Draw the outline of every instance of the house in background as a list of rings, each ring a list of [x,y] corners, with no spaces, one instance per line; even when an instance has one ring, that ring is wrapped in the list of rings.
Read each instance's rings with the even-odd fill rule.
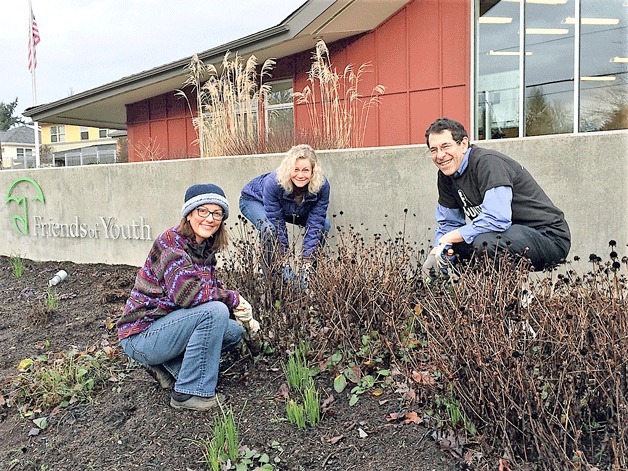
[[[117,144],[115,139],[109,136],[109,129],[73,125],[40,123],[41,141],[42,146],[49,146],[51,155],[50,163],[54,166],[68,166],[101,163],[117,163]]]
[[[322,38],[329,48],[333,66],[340,72],[348,65],[372,64],[372,73],[365,74],[362,86],[366,96],[377,83],[386,87],[379,106],[372,109],[364,136],[364,146],[383,146],[425,143],[423,132],[436,117],[448,116],[464,123],[474,140],[599,131],[599,140],[604,141],[604,132],[628,128],[628,61],[625,40],[628,24],[625,5],[619,0],[500,0],[309,0],[276,26],[198,54],[203,63],[219,65],[228,50],[245,58],[254,53],[260,63],[269,58],[276,59],[271,81],[276,100],[269,102],[280,113],[267,113],[268,119],[279,114],[284,122],[291,122],[295,136],[310,126],[307,107],[296,103],[291,93],[305,89],[315,43]],[[189,57],[54,102],[27,109],[23,114],[39,121],[124,130],[128,133],[128,161],[198,157],[199,153],[189,105],[195,109],[193,92],[186,101],[175,94],[186,82]]]
[[[30,168],[35,167],[35,139],[33,127],[23,125],[4,131],[0,131],[0,151],[1,169],[7,169]]]

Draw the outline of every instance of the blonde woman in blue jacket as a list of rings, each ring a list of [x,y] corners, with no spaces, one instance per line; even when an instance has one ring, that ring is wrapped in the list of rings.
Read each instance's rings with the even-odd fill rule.
[[[239,205],[241,212],[260,232],[264,249],[263,269],[266,274],[273,263],[275,250],[278,249],[282,255],[287,253],[289,246],[286,223],[290,223],[305,228],[302,256],[305,265],[309,264],[322,245],[331,225],[327,215],[330,191],[330,184],[324,176],[320,162],[311,146],[302,144],[291,148],[279,166],[275,171],[260,175],[249,182],[242,190]],[[284,279],[292,274],[284,270]]]

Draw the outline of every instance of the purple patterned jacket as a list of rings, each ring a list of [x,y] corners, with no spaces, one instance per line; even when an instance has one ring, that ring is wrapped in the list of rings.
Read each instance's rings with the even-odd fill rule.
[[[221,282],[216,277],[216,262],[214,250],[181,235],[177,232],[177,228],[173,227],[160,235],[155,241],[143,266],[138,272],[134,286],[127,301],[122,315],[117,324],[119,340],[143,331],[149,327],[151,323],[175,310],[192,307],[211,301],[221,301],[231,309],[236,308],[240,301],[239,292],[224,289]]]

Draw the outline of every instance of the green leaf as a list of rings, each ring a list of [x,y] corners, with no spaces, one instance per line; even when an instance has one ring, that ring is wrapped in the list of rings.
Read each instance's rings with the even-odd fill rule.
[[[259,469],[262,471],[273,471],[274,469],[273,465],[269,464],[265,464]]]
[[[236,471],[246,471],[248,470],[248,466],[247,463],[241,462],[239,462],[236,466]]]
[[[376,373],[381,376],[385,376],[385,377],[390,375],[390,370],[386,369],[380,369],[382,370],[377,370]]]
[[[357,403],[359,399],[358,395],[355,395],[355,394],[350,397],[349,404],[351,406],[355,406],[353,405],[357,404]]]
[[[346,388],[347,384],[346,377],[343,374],[337,375],[334,380],[334,389],[337,393],[341,393]]]
[[[259,461],[261,463],[269,463],[270,461],[269,455],[265,453],[260,456]]]
[[[330,360],[332,363],[337,364],[341,361],[343,356],[342,353],[338,352],[331,355]]]
[[[39,417],[41,418],[33,419],[33,422],[39,429],[44,430],[47,426],[48,422],[48,418],[46,417]]]

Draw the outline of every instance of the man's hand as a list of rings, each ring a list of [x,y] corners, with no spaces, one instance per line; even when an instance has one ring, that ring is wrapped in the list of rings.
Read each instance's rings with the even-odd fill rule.
[[[427,258],[422,267],[423,276],[427,279],[430,279],[436,275],[438,267],[436,257],[431,251]]]
[[[438,268],[446,274],[448,265],[454,260],[454,256],[451,244],[440,242],[438,244],[432,251],[434,253],[436,261]]]
[[[454,256],[451,244],[444,242],[439,242],[430,252],[422,267],[422,271],[424,276],[428,281],[442,273],[444,276],[448,275],[448,268],[450,264],[454,259]]]
[[[258,321],[253,318],[252,307],[249,302],[245,300],[241,295],[240,298],[240,302],[234,310],[234,314],[236,321],[241,325],[246,328],[249,333],[257,333],[260,329],[260,325]]]

